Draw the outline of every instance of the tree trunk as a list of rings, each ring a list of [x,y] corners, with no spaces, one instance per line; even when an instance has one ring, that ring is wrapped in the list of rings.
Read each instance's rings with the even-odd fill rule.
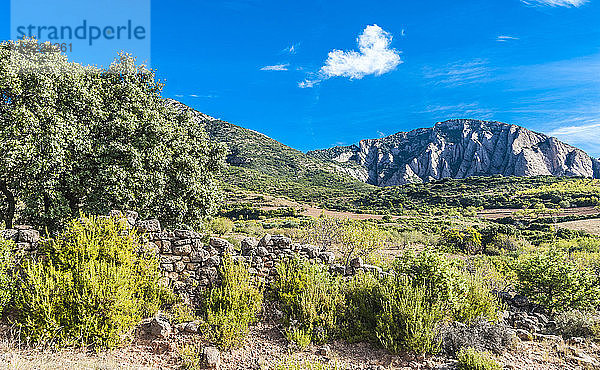
[[[0,192],[2,192],[6,199],[7,205],[7,210],[4,216],[5,228],[9,229],[13,227],[13,222],[15,213],[16,205],[16,201],[13,193],[9,190],[7,185],[5,181],[0,181]]]

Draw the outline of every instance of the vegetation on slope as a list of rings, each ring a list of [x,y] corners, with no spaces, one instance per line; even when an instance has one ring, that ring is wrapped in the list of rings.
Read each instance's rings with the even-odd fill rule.
[[[217,142],[226,144],[229,150],[226,162],[230,165],[224,174],[222,180],[225,184],[246,190],[286,197],[299,201],[324,206],[330,208],[336,208],[341,203],[350,203],[359,194],[370,192],[374,187],[355,180],[336,171],[335,167],[330,164],[311,157],[299,151],[284,145],[260,133],[237,126],[227,122],[216,120],[207,120],[206,129],[211,139]]]

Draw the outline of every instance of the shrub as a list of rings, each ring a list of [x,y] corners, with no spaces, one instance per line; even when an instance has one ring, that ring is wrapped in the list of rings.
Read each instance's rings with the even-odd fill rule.
[[[232,232],[234,227],[234,222],[226,218],[219,217],[211,220],[209,226],[211,231],[216,234],[220,236],[227,234]]]
[[[204,369],[203,363],[202,348],[197,346],[188,344],[178,351],[178,355],[182,362],[181,368],[189,370]]]
[[[475,254],[483,252],[482,240],[482,236],[477,230],[472,227],[469,227],[461,230],[457,229],[452,229],[444,231],[442,238],[442,243],[451,250],[455,250],[469,254]]]
[[[277,267],[278,278],[273,282],[273,291],[283,310],[288,330],[297,333],[287,335],[292,338],[301,334],[308,335],[314,343],[323,343],[335,334],[337,329],[337,318],[340,306],[343,302],[343,297],[341,291],[341,280],[333,276],[320,264],[312,264],[308,261],[297,258],[293,258],[280,263]]]
[[[441,330],[441,335],[442,347],[448,356],[456,356],[462,349],[470,347],[477,350],[486,351],[491,351],[495,353],[502,353],[513,344],[513,336],[509,328],[504,325],[490,322],[483,317],[466,325],[458,322],[454,322],[448,325],[444,325]]]
[[[472,275],[462,270],[441,254],[428,252],[417,253],[406,253],[396,260],[394,270],[397,274],[405,274],[409,276],[413,287],[424,287],[426,292],[426,298],[430,303],[439,302],[444,302],[447,306],[449,317],[462,322],[468,322],[482,316],[492,320],[497,320],[498,305],[497,300],[489,291],[482,281],[481,277]]]
[[[38,262],[31,261],[26,264],[22,283],[16,295],[16,308],[19,315],[18,324],[27,336],[35,341],[59,345],[90,345],[96,347],[111,347],[117,345],[125,334],[143,318],[155,314],[163,302],[173,297],[159,284],[160,274],[157,260],[144,254],[137,235],[112,219],[101,217],[82,217],[69,224],[65,231],[55,239],[41,245],[40,252],[44,257]]]
[[[427,295],[425,286],[415,287],[405,276],[389,277],[381,287],[382,310],[377,317],[376,335],[382,345],[391,352],[398,353],[405,350],[410,350],[422,353],[434,353],[439,350],[440,344],[438,337],[438,324],[445,316],[443,303],[438,301],[430,302]]]
[[[345,339],[352,341],[360,341],[365,340],[373,342],[377,341],[375,330],[377,326],[377,315],[381,311],[380,282],[378,278],[372,274],[368,273],[359,273],[351,278],[344,286],[344,297],[345,301],[341,315],[344,320],[340,320],[342,335]]]
[[[591,338],[596,339],[600,337],[600,316],[596,313],[592,313],[576,310],[572,310],[563,312],[555,317],[556,325],[556,331],[566,338],[576,337]]]
[[[460,351],[457,356],[458,361],[457,364],[457,370],[502,370],[503,367],[488,353],[484,352],[480,352],[472,348],[465,348]]]
[[[461,289],[461,299],[457,301],[454,310],[453,318],[459,322],[468,323],[478,318],[482,317],[490,321],[497,321],[498,317],[499,303],[497,298],[491,294],[488,288],[484,285],[482,277],[464,273],[463,278],[466,283],[465,288]]]
[[[15,291],[15,280],[13,274],[15,270],[15,265],[17,256],[15,256],[14,251],[15,247],[14,242],[5,240],[0,238],[0,315],[4,314],[5,309],[13,299],[13,295]]]
[[[255,322],[262,306],[263,295],[261,287],[252,279],[244,262],[234,261],[230,256],[226,256],[220,268],[221,284],[208,292],[203,303],[205,315],[205,326],[211,339],[222,348],[229,348],[239,345],[247,335],[250,323]]]
[[[600,288],[597,276],[587,269],[579,266],[564,253],[554,248],[546,252],[531,254],[522,256],[515,266],[518,281],[517,286],[520,291],[535,302],[553,311],[564,311],[570,309],[582,309],[596,307],[600,301]]]
[[[299,348],[303,349],[309,346],[312,340],[312,336],[310,330],[294,327],[290,327],[285,333],[286,339],[290,342],[296,344]]]
[[[193,321],[198,319],[194,311],[193,306],[182,301],[179,301],[171,306],[168,310],[169,320],[171,323],[176,324]]]

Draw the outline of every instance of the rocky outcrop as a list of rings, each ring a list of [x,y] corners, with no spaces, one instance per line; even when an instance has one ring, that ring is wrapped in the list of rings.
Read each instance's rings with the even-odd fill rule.
[[[583,151],[562,142],[555,138],[531,131],[519,126],[496,122],[463,119],[446,121],[438,123],[432,128],[402,132],[380,139],[363,140],[357,145],[347,146],[309,152],[313,157],[337,163],[341,170],[357,179],[377,186],[388,186],[450,178],[464,178],[472,176],[486,176],[500,174],[506,176],[529,176],[544,175],[593,177],[600,178],[600,161],[592,158]],[[360,165],[363,171],[357,170],[356,164]]]

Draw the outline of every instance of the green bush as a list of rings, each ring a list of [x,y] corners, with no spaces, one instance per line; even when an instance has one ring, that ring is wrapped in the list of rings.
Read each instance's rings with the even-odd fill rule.
[[[341,289],[341,280],[329,274],[325,267],[319,264],[312,264],[308,261],[297,258],[293,258],[280,263],[277,267],[278,278],[273,282],[273,291],[277,300],[281,305],[289,331],[310,335],[311,340],[316,343],[321,343],[331,338],[338,330],[338,314],[343,301],[343,297]]]
[[[477,254],[483,252],[482,235],[477,230],[472,227],[469,227],[461,230],[457,229],[451,229],[444,231],[441,242],[451,251],[459,251],[468,254]]]
[[[366,341],[376,342],[377,338],[375,330],[377,326],[377,316],[381,309],[382,302],[380,294],[380,280],[372,274],[366,273],[359,273],[351,278],[344,286],[344,298],[345,300],[342,313],[343,320],[340,320],[342,333],[341,335],[346,339],[352,341]]]
[[[212,341],[222,348],[229,348],[239,345],[244,339],[248,332],[249,325],[257,320],[257,316],[261,309],[263,297],[261,287],[252,279],[245,264],[239,261],[235,261],[227,255],[223,260],[220,270],[221,284],[208,292],[203,303],[205,315],[205,324]]]
[[[600,300],[600,289],[597,276],[586,268],[579,266],[576,262],[569,259],[567,254],[556,249],[552,249],[547,252],[523,255],[516,264],[515,268],[518,281],[517,286],[520,291],[535,302],[553,311],[563,311],[571,309],[577,309],[596,308]]]
[[[15,298],[18,315],[18,324],[27,336],[38,342],[59,345],[90,345],[94,347],[112,347],[121,342],[122,338],[143,318],[155,314],[163,302],[172,298],[172,294],[158,282],[161,276],[156,258],[145,256],[136,233],[125,229],[122,224],[106,217],[82,217],[71,222],[57,238],[41,245],[39,253],[43,256],[38,262],[30,261],[24,267],[23,280]]]
[[[376,336],[384,347],[394,353],[399,353],[405,350],[410,350],[420,353],[435,353],[439,351],[441,343],[438,337],[438,324],[445,316],[445,308],[442,302],[437,301],[432,303],[428,300],[426,287],[415,287],[405,276],[396,276],[388,279],[381,287],[380,291],[382,302],[382,310],[377,316]]]
[[[461,349],[457,356],[458,361],[457,366],[457,370],[500,370],[503,368],[489,353],[485,352],[481,352],[469,347]]]
[[[396,274],[409,276],[412,285],[416,288],[425,287],[426,299],[431,303],[442,302],[446,304],[450,318],[463,322],[469,322],[482,316],[493,321],[497,319],[498,305],[497,299],[493,296],[483,283],[481,278],[470,274],[441,254],[429,252],[423,252],[416,254],[407,252],[395,260],[394,270]]]
[[[379,344],[393,352],[408,350],[419,352],[437,352],[440,348],[439,330],[443,323],[454,320],[469,323],[476,319],[497,320],[498,303],[478,276],[464,272],[440,254],[424,252],[419,254],[406,254],[397,260],[392,274],[387,275],[360,273],[347,280],[331,275],[322,265],[314,265],[305,260],[291,259],[278,265],[278,277],[273,284],[273,292],[284,313],[288,339],[303,347],[311,341],[317,343],[336,338],[342,338],[352,341],[367,341]]]
[[[5,240],[0,238],[0,315],[4,314],[5,309],[13,299],[13,295],[15,291],[15,280],[13,275],[15,268],[16,257],[14,253],[15,246],[14,242]]]
[[[216,234],[220,236],[231,233],[234,227],[234,222],[229,219],[220,217],[219,218],[215,218],[211,220],[209,226],[211,231]]]

